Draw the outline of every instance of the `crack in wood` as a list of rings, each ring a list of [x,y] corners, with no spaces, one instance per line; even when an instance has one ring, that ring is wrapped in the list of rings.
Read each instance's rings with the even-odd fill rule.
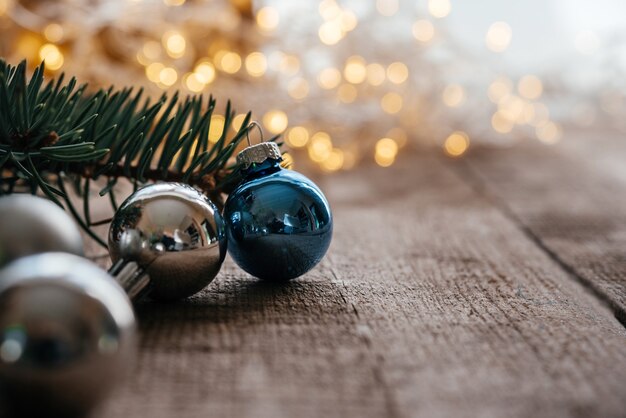
[[[490,188],[486,179],[467,159],[455,161],[456,164],[445,161],[443,165],[447,167],[462,181],[469,185],[476,193],[484,198],[519,228],[526,237],[530,240],[556,264],[572,279],[582,286],[611,311],[619,323],[626,329],[626,310],[618,304],[614,302],[610,296],[593,282],[577,272],[575,268],[562,259],[557,252],[550,248],[512,209],[503,198]]]

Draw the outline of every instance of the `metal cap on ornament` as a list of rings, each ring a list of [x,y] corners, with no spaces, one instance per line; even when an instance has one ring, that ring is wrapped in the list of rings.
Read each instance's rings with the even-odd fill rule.
[[[261,164],[268,160],[282,161],[281,151],[276,143],[272,142],[265,142],[263,139],[263,133],[260,126],[257,122],[251,122],[249,126],[250,129],[256,126],[259,130],[261,134],[261,142],[252,146],[249,135],[247,137],[248,146],[237,155],[237,163],[242,166],[242,168],[246,169],[255,164]]]

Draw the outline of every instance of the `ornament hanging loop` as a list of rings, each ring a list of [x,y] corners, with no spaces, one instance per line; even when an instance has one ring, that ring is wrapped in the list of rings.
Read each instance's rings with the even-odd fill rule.
[[[256,121],[251,121],[248,126],[248,131],[247,129],[246,135],[248,146],[252,146],[252,145],[249,134],[253,127],[257,127],[259,131],[260,135],[261,143],[265,142],[265,141],[262,128],[260,124]]]

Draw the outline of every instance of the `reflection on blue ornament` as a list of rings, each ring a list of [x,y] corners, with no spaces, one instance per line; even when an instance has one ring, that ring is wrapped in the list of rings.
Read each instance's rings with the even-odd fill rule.
[[[244,181],[230,194],[225,207],[225,217],[227,222],[228,250],[238,265],[250,274],[262,279],[279,281],[293,279],[309,271],[322,259],[330,244],[333,226],[329,204],[320,189],[302,174],[280,168],[279,160],[269,159],[260,164],[253,164],[244,171]]]

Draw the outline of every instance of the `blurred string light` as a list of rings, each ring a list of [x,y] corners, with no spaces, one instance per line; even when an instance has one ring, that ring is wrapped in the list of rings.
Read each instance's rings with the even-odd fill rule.
[[[211,122],[209,130],[209,141],[214,143],[217,142],[222,135],[224,131],[225,125],[225,118],[220,115],[213,115],[211,118]]]
[[[257,12],[256,19],[259,28],[264,31],[268,32],[272,31],[276,29],[280,21],[280,17],[277,11],[273,8],[268,6],[262,8]]]
[[[274,134],[279,134],[284,132],[288,125],[288,118],[285,112],[278,110],[272,110],[263,115],[263,123],[270,132]]]
[[[436,18],[443,18],[447,16],[451,11],[451,4],[449,0],[428,0],[428,9],[431,15]]]
[[[48,41],[56,43],[62,41],[64,34],[64,30],[62,26],[57,23],[51,23],[45,26],[43,34]]]
[[[252,52],[246,57],[245,62],[245,66],[247,71],[251,76],[256,77],[260,77],[264,75],[267,69],[267,60],[265,56],[260,52]]]
[[[300,126],[295,126],[291,128],[286,136],[286,140],[289,146],[293,148],[301,148],[305,146],[309,140],[309,134],[308,130],[304,127]]]
[[[39,56],[40,60],[45,60],[48,68],[53,71],[60,69],[63,65],[64,61],[64,57],[62,53],[59,48],[55,44],[47,43],[42,46],[39,51]]]
[[[419,41],[425,43],[429,42],[433,38],[435,34],[435,30],[434,26],[430,21],[426,20],[417,20],[412,27],[412,33],[415,38]]]
[[[322,70],[319,74],[317,79],[320,86],[321,87],[328,90],[333,89],[339,85],[341,81],[342,77],[341,78],[341,73],[338,69],[330,67],[332,68],[326,68]]]
[[[394,15],[398,12],[399,8],[399,0],[376,0],[376,8],[379,13],[384,16],[390,17]]]
[[[396,158],[398,151],[398,146],[396,142],[391,138],[385,137],[377,141],[375,148],[375,154],[374,156],[376,163],[382,167],[387,167],[393,164]]]
[[[173,58],[179,58],[183,56],[185,52],[186,46],[186,41],[182,34],[176,31],[172,30],[165,33],[162,38],[162,43],[166,50],[168,55]]]
[[[486,44],[489,49],[494,52],[502,52],[506,50],[509,46],[512,38],[512,31],[510,26],[505,22],[494,22],[489,28],[486,34],[486,39],[485,37]]]
[[[446,154],[452,157],[458,157],[465,153],[469,147],[469,138],[466,133],[461,131],[457,131],[449,135],[446,139],[444,143],[444,150]]]
[[[442,95],[442,99],[445,104],[450,107],[456,107],[460,106],[463,102],[465,98],[465,91],[463,87],[457,84],[451,84],[446,86],[444,90]]]
[[[146,85],[156,98],[162,90],[182,89],[183,94],[214,93],[219,99],[231,98],[239,111],[254,109],[270,135],[282,134],[287,147],[294,149],[287,163],[303,156],[326,173],[353,168],[360,160],[372,160],[381,167],[390,167],[411,143],[424,140],[441,144],[445,155],[460,157],[485,137],[492,143],[522,136],[533,136],[543,143],[554,144],[562,138],[563,127],[547,106],[556,85],[536,74],[499,74],[492,71],[461,75],[467,62],[446,31],[446,18],[455,11],[451,0],[426,0],[422,9],[401,0],[378,0],[360,3],[325,0],[308,4],[267,0],[216,0],[208,1],[174,0],[109,2],[98,0],[64,0],[56,2],[30,2],[26,0],[0,0],[0,19],[6,41],[0,52],[12,60],[27,58],[34,64],[45,58],[50,74],[65,70],[97,85]],[[582,103],[573,110],[580,125],[594,122],[600,112],[617,116],[624,112],[624,97],[610,92],[602,96],[598,108]],[[494,61],[512,45],[513,29],[508,22],[498,21],[485,25],[482,39]],[[586,29],[575,34],[571,47],[580,54],[593,55],[603,43],[597,33]],[[208,138],[215,143],[226,129],[224,117],[216,114],[213,118]],[[235,114],[233,128],[241,127],[245,113]],[[490,59],[483,56],[485,69]]]
[[[537,77],[533,75],[526,75],[521,77],[518,83],[518,91],[520,95],[528,99],[538,99],[541,95],[543,90],[543,86],[541,80]]]

